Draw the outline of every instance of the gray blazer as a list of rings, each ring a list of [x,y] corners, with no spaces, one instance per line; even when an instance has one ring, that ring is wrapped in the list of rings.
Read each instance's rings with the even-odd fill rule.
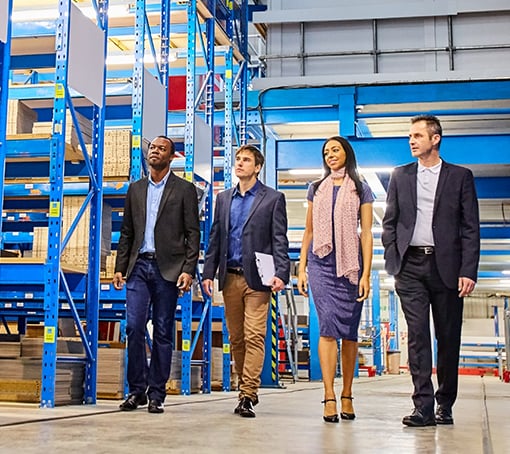
[[[255,251],[273,255],[275,267],[275,275],[281,279],[284,283],[288,283],[290,275],[290,260],[288,254],[287,223],[286,206],[284,194],[260,183],[248,217],[243,227],[242,248],[244,276],[250,289],[261,291],[270,291],[270,287],[263,285],[257,270],[255,258]],[[229,233],[230,211],[234,187],[218,194],[216,200],[214,219],[210,234],[209,245],[205,258],[203,274],[203,279],[213,279],[218,269],[219,290],[223,289],[227,272],[228,241]]]
[[[468,277],[476,282],[480,251],[480,229],[478,205],[472,172],[468,169],[443,161],[435,196],[432,227],[435,246],[435,258],[439,274],[444,284],[451,289],[458,288],[458,277]],[[400,272],[403,258],[407,250],[413,234],[416,221],[417,209],[417,162],[395,168],[388,187],[386,212],[383,221],[382,241],[384,248],[385,268],[389,274],[396,275]]]
[[[194,185],[171,172],[164,189],[160,204],[154,231],[156,258],[161,275],[168,281],[175,282],[183,271],[194,277],[198,258],[200,242],[200,234],[197,193]],[[123,222],[118,246],[115,272],[121,272],[128,280],[144,240],[146,217],[146,203],[149,178],[145,177],[129,185],[125,202]]]

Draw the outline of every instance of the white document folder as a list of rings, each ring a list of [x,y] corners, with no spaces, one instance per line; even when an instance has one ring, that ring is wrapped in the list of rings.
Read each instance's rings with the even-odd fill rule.
[[[271,281],[275,274],[275,269],[273,257],[271,254],[267,254],[259,252],[255,252],[256,263],[259,275],[261,279],[263,285],[269,286],[271,285]]]

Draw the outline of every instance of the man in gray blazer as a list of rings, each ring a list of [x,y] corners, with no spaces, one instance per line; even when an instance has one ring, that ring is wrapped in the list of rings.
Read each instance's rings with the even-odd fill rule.
[[[388,273],[395,276],[395,288],[399,296],[408,327],[408,348],[409,366],[414,386],[413,400],[415,408],[411,415],[404,417],[402,423],[408,426],[427,426],[439,424],[453,424],[452,407],[456,399],[458,384],[458,368],[463,306],[463,298],[472,292],[475,285],[480,252],[480,231],[477,199],[472,172],[465,168],[447,163],[440,158],[439,149],[442,136],[441,124],[435,116],[422,115],[412,119],[409,137],[411,153],[419,162],[397,167],[393,172],[388,189],[386,210],[383,222],[382,240],[384,247],[385,266]],[[437,372],[438,388],[435,395],[431,379],[432,367],[431,338],[429,320],[430,309],[432,309],[437,347]],[[434,396],[437,403],[437,408],[434,416]]]
[[[211,297],[213,290],[213,279],[218,270],[219,291],[223,291],[226,319],[235,366],[239,379],[239,401],[234,412],[243,417],[255,417],[254,407],[258,402],[258,391],[264,358],[266,327],[271,292],[283,290],[289,279],[290,263],[288,255],[287,220],[285,198],[283,194],[261,183],[257,177],[264,163],[264,157],[258,149],[250,144],[238,148],[235,157],[235,173],[239,180],[238,186],[217,194],[214,218],[203,270],[203,284],[205,293]],[[274,261],[274,276],[270,278],[269,285],[263,285],[257,269],[255,252],[271,254]]]
[[[195,271],[199,253],[200,235],[197,193],[194,185],[176,176],[170,169],[171,162],[175,156],[174,142],[166,136],[159,136],[151,142],[147,157],[150,170],[149,176],[130,184],[125,201],[124,214],[117,254],[113,284],[116,289],[121,289],[126,284],[127,333],[128,341],[128,365],[127,376],[130,396],[119,406],[122,411],[130,411],[149,402],[148,411],[152,413],[163,413],[166,394],[166,383],[169,377],[173,347],[175,310],[179,293],[189,291]],[[153,328],[152,348],[150,366],[147,364],[145,335],[147,322],[151,315]]]

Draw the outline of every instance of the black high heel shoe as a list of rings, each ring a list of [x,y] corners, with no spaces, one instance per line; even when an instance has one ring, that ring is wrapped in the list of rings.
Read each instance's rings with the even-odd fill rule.
[[[338,423],[339,421],[339,419],[338,414],[332,414],[334,415],[324,416],[323,417],[324,421],[330,423]],[[321,404],[322,402],[325,406],[327,402],[336,402],[336,398],[331,398],[333,399],[326,399],[321,402]]]
[[[342,420],[354,420],[355,418],[355,413],[350,413],[341,411],[340,416]],[[347,399],[352,401],[354,397],[350,396],[341,396],[341,399]]]

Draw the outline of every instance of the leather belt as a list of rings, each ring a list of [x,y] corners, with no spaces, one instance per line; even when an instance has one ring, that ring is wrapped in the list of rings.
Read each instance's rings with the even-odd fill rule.
[[[244,274],[244,272],[242,268],[238,267],[237,268],[231,267],[227,267],[227,272],[229,273],[238,275],[243,276]]]
[[[140,258],[148,260],[156,260],[156,253],[154,252],[143,252],[145,253],[140,253],[138,254],[138,258]]]
[[[434,247],[432,246],[409,246],[409,248],[408,248],[410,252],[419,253],[426,255],[430,255],[434,254]]]

